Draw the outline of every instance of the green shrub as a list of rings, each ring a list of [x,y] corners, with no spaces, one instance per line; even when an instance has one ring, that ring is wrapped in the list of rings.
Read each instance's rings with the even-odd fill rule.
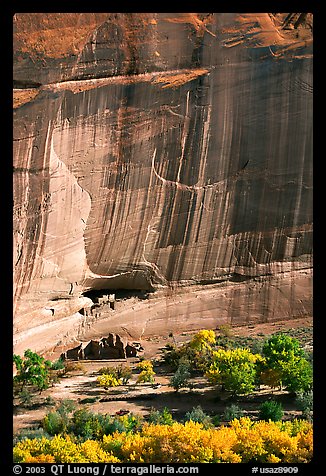
[[[63,399],[60,403],[57,408],[57,412],[62,416],[66,416],[71,413],[76,409],[76,404],[73,400],[69,399]]]
[[[223,348],[224,350],[233,349],[235,348],[234,341],[234,340],[225,336],[219,335],[217,337],[217,348]]]
[[[59,412],[55,411],[51,411],[44,417],[43,422],[43,429],[49,434],[53,436],[63,432],[66,430],[66,421],[65,419]]]
[[[53,406],[55,405],[55,401],[52,396],[47,396],[44,401],[44,404],[48,406]]]
[[[302,411],[302,415],[305,419],[310,420],[312,419],[313,413],[313,391],[311,390],[307,392],[302,392],[298,394],[295,401],[298,409]]]
[[[161,421],[161,413],[160,411],[153,408],[152,408],[148,416],[148,420],[150,423],[157,424]]]
[[[235,404],[231,404],[230,406],[226,407],[224,412],[223,415],[223,419],[226,421],[232,421],[232,420],[241,418],[243,415],[243,411],[239,406]]]
[[[313,369],[313,350],[305,350],[305,358],[310,364]]]
[[[19,394],[18,396],[20,404],[24,407],[28,408],[29,407],[32,405],[33,396],[31,392],[26,389],[23,389]]]
[[[207,428],[212,426],[212,420],[210,416],[209,416],[205,413],[200,405],[196,406],[198,407],[194,407],[191,411],[186,413],[185,417],[185,421],[190,421],[201,423],[203,424],[204,428]]]
[[[19,433],[14,436],[13,441],[14,445],[20,441],[22,441],[28,439],[37,439],[48,438],[51,436],[46,432],[45,432],[43,428],[23,428]]]
[[[51,366],[51,370],[61,370],[65,369],[65,363],[63,359],[61,358],[60,358],[53,362],[52,362]]]
[[[252,342],[251,347],[251,351],[255,354],[261,354],[262,356],[263,352],[264,340],[262,339],[256,339]]]
[[[220,415],[216,415],[218,414],[214,415],[211,417],[212,425],[215,426],[215,427],[220,425],[220,419],[221,421]]]
[[[69,414],[74,410],[76,406],[74,401],[69,399],[63,399],[60,403],[56,409],[50,412],[44,417],[43,422],[43,429],[51,435],[55,435],[67,431],[69,424]]]
[[[142,418],[137,415],[131,414],[120,416],[114,416],[114,417],[106,415],[105,416],[101,415],[100,421],[102,426],[102,431],[104,435],[111,435],[116,432],[120,433],[127,432],[125,433],[131,432],[135,432],[139,431],[142,425]]]
[[[288,362],[284,362],[281,367],[282,369],[282,382],[287,390],[294,393],[307,392],[312,387],[313,379],[313,372],[311,364],[304,358],[294,358]]]
[[[281,404],[273,400],[269,400],[271,401],[266,401],[261,404],[259,408],[259,419],[267,421],[271,420],[275,422],[281,420],[283,416],[283,409]]]
[[[94,403],[98,400],[98,397],[87,397],[82,399],[78,402],[81,404]]]
[[[112,434],[116,432],[121,433],[128,431],[127,428],[128,425],[126,425],[125,421],[120,418],[116,417],[111,417],[104,421],[103,424],[102,429],[103,427],[103,433],[106,435]]]
[[[73,415],[69,416],[73,408],[70,400],[64,400],[58,410],[48,413],[43,420],[43,428],[48,434],[53,436],[63,432],[75,435],[79,441],[85,441],[91,439],[101,440],[104,435],[112,434],[115,432],[132,432],[139,431],[142,425],[142,420],[139,416],[131,414],[120,416],[111,416],[106,414],[96,413],[86,409],[79,409],[74,411]]]
[[[73,432],[77,436],[79,436],[85,439],[91,439],[93,438],[98,439],[102,437],[104,433],[104,428],[107,423],[111,420],[111,417],[106,415],[96,414],[86,409],[79,409],[74,412],[69,425],[69,430]]]
[[[171,413],[167,407],[164,407],[162,411],[152,409],[147,420],[151,423],[155,424],[168,425],[172,425],[174,421]]]

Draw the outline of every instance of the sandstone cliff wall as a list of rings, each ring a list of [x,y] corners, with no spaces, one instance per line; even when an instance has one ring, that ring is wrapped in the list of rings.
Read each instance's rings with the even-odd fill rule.
[[[56,320],[48,310],[52,300],[73,300],[75,308],[82,292],[91,289],[115,289],[122,288],[155,290],[181,286],[215,284],[219,296],[214,305],[204,299],[196,306],[198,323],[207,310],[232,322],[250,322],[250,309],[254,320],[260,320],[312,315],[312,16],[290,18],[287,14],[183,13],[122,14],[23,14],[14,16],[14,246],[15,330],[18,334]],[[182,315],[186,322],[189,309],[175,309],[159,319]]]

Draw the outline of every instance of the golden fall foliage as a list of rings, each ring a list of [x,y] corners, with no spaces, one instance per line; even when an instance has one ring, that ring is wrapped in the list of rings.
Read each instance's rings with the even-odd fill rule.
[[[44,438],[38,439],[26,439],[16,444],[14,448],[14,462],[33,462],[37,463],[50,462],[66,462],[83,463],[90,462],[157,463],[214,463],[231,462],[292,463],[309,462],[312,457],[313,444],[312,439],[312,424],[304,420],[297,420],[282,422],[253,421],[246,417],[232,420],[229,426],[223,426],[205,429],[201,423],[190,421],[183,423],[176,422],[171,425],[162,425],[145,423],[140,432],[115,432],[109,435],[104,435],[102,440],[87,440],[82,443],[74,442],[71,437],[58,435],[51,439]]]

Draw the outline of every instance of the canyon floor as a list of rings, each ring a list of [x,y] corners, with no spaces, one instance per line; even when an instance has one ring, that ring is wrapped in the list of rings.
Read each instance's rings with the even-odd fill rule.
[[[113,389],[105,390],[98,387],[96,383],[100,368],[108,366],[113,367],[122,362],[117,360],[103,361],[80,361],[74,370],[69,372],[50,388],[38,395],[33,396],[32,404],[27,408],[20,404],[16,396],[14,400],[13,428],[15,434],[26,428],[37,428],[41,426],[42,418],[61,401],[65,399],[73,400],[78,408],[88,408],[95,412],[113,414],[122,409],[145,417],[153,409],[162,410],[165,406],[171,411],[173,416],[177,419],[183,418],[186,413],[199,404],[207,414],[222,414],[226,407],[233,403],[226,394],[217,396],[216,388],[208,385],[206,380],[202,376],[192,379],[193,386],[192,390],[182,390],[176,393],[169,385],[169,380],[171,375],[162,364],[162,349],[169,343],[180,344],[189,340],[196,331],[188,331],[162,336],[153,336],[142,339],[144,350],[141,354],[144,358],[154,360],[154,369],[156,373],[155,385],[147,384],[135,384],[136,376],[132,377],[128,385]],[[298,338],[307,350],[312,350],[312,331],[313,321],[311,317],[245,326],[234,327],[230,330],[232,337],[261,339],[268,335],[281,331],[290,332]],[[284,409],[284,418],[291,418],[300,414],[286,392],[274,391],[267,387],[250,395],[237,398],[237,403],[248,416],[255,417],[259,403],[271,397],[281,401]],[[133,369],[139,359],[131,358],[124,361]],[[50,396],[52,405],[47,405]]]

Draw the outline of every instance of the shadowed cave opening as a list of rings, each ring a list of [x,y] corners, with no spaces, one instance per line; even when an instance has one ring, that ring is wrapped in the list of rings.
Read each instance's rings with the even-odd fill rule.
[[[38,88],[43,85],[41,83],[30,80],[13,80],[13,88],[16,89],[31,89]]]
[[[94,303],[99,298],[100,298],[104,295],[111,294],[115,294],[115,301],[120,301],[128,299],[135,297],[141,300],[149,299],[149,295],[150,291],[145,290],[133,289],[91,289],[84,292],[83,291],[82,296],[90,298]]]

